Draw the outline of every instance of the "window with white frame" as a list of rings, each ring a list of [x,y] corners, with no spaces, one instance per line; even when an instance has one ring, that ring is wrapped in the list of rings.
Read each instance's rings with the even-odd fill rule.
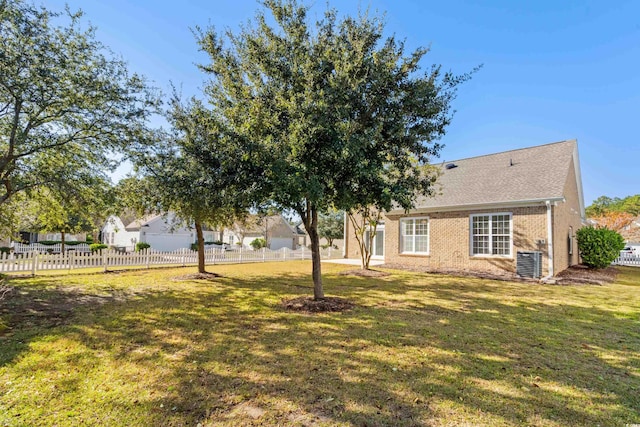
[[[404,218],[400,220],[401,234],[401,253],[425,254],[429,254],[429,219],[425,217],[420,218]]]
[[[499,213],[495,214],[483,214],[471,215],[471,255],[506,256],[511,256],[512,226],[512,217],[511,213]]]

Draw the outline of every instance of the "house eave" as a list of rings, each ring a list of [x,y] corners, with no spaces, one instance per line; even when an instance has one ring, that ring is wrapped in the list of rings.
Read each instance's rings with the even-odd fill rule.
[[[386,216],[397,216],[409,214],[416,214],[440,212],[469,211],[483,210],[501,208],[512,208],[536,206],[544,206],[546,202],[553,202],[551,203],[563,202],[566,198],[559,196],[551,197],[532,199],[520,200],[512,201],[514,200],[497,202],[474,204],[466,204],[446,206],[418,207],[405,211],[401,209],[395,209],[386,213]]]

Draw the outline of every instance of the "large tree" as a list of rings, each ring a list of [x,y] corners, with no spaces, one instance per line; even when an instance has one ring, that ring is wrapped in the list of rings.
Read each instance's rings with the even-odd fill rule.
[[[167,213],[171,211],[175,213],[177,218],[186,224],[195,228],[197,238],[198,256],[198,272],[205,273],[205,261],[203,227],[206,225],[217,228],[230,226],[236,219],[241,217],[247,212],[248,202],[246,187],[241,187],[236,179],[240,157],[236,146],[220,133],[212,115],[200,101],[193,99],[184,105],[174,94],[167,117],[173,128],[173,132],[165,136],[164,143],[158,143],[152,152],[146,152],[136,158],[136,164],[146,178],[139,183],[145,188],[143,192],[138,192],[141,201],[146,204],[146,209]]]
[[[158,98],[141,77],[129,74],[124,61],[116,58],[95,38],[94,27],[82,28],[82,12],[59,14],[20,0],[0,0],[0,152],[0,210],[15,194],[56,183],[71,185],[78,180],[78,175],[88,172],[101,175],[116,165],[115,155],[147,140],[147,118],[156,110]],[[64,23],[57,26],[54,21]]]
[[[378,17],[338,18],[336,10],[330,10],[314,25],[309,25],[308,8],[293,0],[265,0],[254,22],[236,32],[217,33],[214,28],[200,32],[199,44],[212,60],[201,68],[212,76],[205,89],[218,121],[224,124],[226,132],[245,149],[244,157],[263,169],[254,176],[264,199],[272,201],[284,210],[293,210],[299,215],[310,237],[313,269],[314,298],[323,298],[319,245],[318,214],[334,207],[346,211],[370,201],[387,209],[394,203],[406,208],[411,207],[417,191],[428,192],[433,178],[419,167],[440,151],[439,139],[452,118],[449,109],[457,84],[466,78],[443,73],[437,65],[423,73],[420,64],[428,49],[420,48],[406,55],[404,43],[393,37],[384,38],[382,21]]]

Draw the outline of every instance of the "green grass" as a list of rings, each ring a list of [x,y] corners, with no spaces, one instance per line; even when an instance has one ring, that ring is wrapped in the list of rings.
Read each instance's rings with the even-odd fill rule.
[[[323,265],[326,294],[351,299],[358,307],[348,312],[311,315],[284,311],[279,305],[281,299],[312,294],[309,262],[296,262],[219,266],[209,268],[223,276],[213,281],[177,281],[172,278],[195,270],[186,268],[18,278],[8,283],[15,288],[0,305],[0,314],[11,328],[0,334],[0,426],[65,425],[165,426],[312,425],[376,426],[453,425],[620,426],[640,422],[640,269],[621,268],[618,283],[602,286],[563,286],[526,284],[401,272],[377,279],[337,275],[345,266]]]

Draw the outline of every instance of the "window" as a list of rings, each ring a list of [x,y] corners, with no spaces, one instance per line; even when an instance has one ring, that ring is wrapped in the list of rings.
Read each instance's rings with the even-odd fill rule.
[[[429,254],[429,219],[424,217],[422,218],[406,218],[400,220],[401,234],[401,253],[425,254]]]
[[[471,216],[471,255],[482,255],[511,256],[512,224],[511,213],[500,213],[498,214],[483,214]]]

